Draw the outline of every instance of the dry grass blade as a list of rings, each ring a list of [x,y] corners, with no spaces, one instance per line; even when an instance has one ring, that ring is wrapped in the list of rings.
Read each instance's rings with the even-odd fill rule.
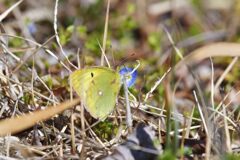
[[[192,52],[176,65],[176,69],[177,68],[185,64],[186,64],[190,65],[200,61],[206,58],[211,57],[222,56],[220,57],[229,56],[235,57],[236,56],[240,56],[240,44],[238,43],[218,42],[220,43],[215,43],[201,47],[202,48],[197,49]]]
[[[110,0],[108,0],[107,3],[107,8],[105,21],[104,32],[103,40],[102,51],[101,62],[101,66],[104,66],[104,60],[106,47],[107,35],[108,27],[109,13],[110,4]]]
[[[7,10],[0,15],[0,23],[9,13],[21,3],[24,1],[22,0],[19,1],[13,5]]]
[[[146,95],[145,100],[144,98],[144,102],[146,102],[150,95],[150,94],[154,93],[153,92],[159,85],[166,76],[171,70],[171,66],[163,75],[160,79],[156,81],[154,85],[151,89]]]
[[[6,36],[14,38],[19,38],[17,39],[23,40],[29,43],[32,43],[38,47],[39,47],[45,50],[47,54],[48,53],[50,55],[60,63],[64,68],[70,72],[72,71],[69,69],[70,68],[66,66],[63,61],[60,60],[53,52],[48,49],[43,45],[32,40],[27,38],[25,38],[18,36],[8,34],[4,34],[0,33],[0,36]],[[7,48],[7,50],[5,49],[7,52],[7,53],[11,53],[12,55],[10,56],[15,55],[12,53],[17,52],[22,52],[25,50],[23,49],[16,49],[10,48],[10,49],[6,47],[2,46],[5,48]],[[20,59],[19,58],[15,56],[14,58],[18,61],[20,61]],[[37,49],[34,47],[32,48],[28,48],[29,50],[32,49],[30,50],[35,49],[33,50]],[[55,35],[54,36],[55,38]]]
[[[210,138],[209,138],[211,133],[210,132],[208,127],[207,124],[206,120],[207,120],[204,116],[203,112],[201,108],[202,108],[200,105],[195,91],[193,91],[194,96],[198,110],[200,114],[200,116],[202,120],[203,125],[207,136],[206,149],[206,158],[204,159],[209,160],[211,147],[211,143],[212,143]]]
[[[38,49],[37,47],[36,50],[31,54],[29,56],[22,60],[20,60],[20,62],[15,68],[13,71],[13,72],[17,72],[20,68],[22,66],[25,64],[26,64],[27,60],[31,58],[33,56],[37,54],[39,50],[43,48],[43,46],[44,46],[48,43],[54,38],[56,37],[54,36],[51,37],[43,44],[39,46],[38,45]]]
[[[214,68],[212,59],[210,56],[211,68],[212,72],[211,73],[211,101],[212,107],[213,109],[215,105],[214,102],[214,90],[215,92],[214,87]]]
[[[225,106],[223,106],[223,110],[224,120],[224,126],[226,137],[226,143],[227,151],[231,153],[232,152],[231,145],[231,140],[230,136],[229,127],[227,120],[228,115],[227,115]]]
[[[65,102],[55,106],[49,107],[47,109],[43,110],[39,110],[32,113],[28,113],[28,114],[22,116],[16,117],[9,119],[7,119],[0,121],[0,136],[4,136],[8,134],[11,134],[19,132],[32,126],[38,122],[41,121],[45,120],[67,109],[79,103],[80,101],[80,99],[73,99],[75,100]]]
[[[72,64],[68,58],[68,57],[64,51],[62,46],[60,40],[58,32],[57,20],[58,8],[58,4],[59,0],[57,0],[55,1],[54,16],[54,27],[53,27],[54,29],[56,40],[57,43],[60,48],[61,52],[67,61],[73,68],[77,69],[77,67],[73,64]]]
[[[132,121],[132,117],[130,105],[128,95],[128,88],[126,82],[127,84],[127,79],[125,74],[123,77],[123,80],[124,90],[126,101],[126,122],[130,132],[132,132],[132,124],[133,126]]]
[[[222,83],[226,76],[231,70],[238,60],[238,57],[234,57],[234,58],[228,66],[224,71],[223,73],[218,79],[214,87],[214,91],[218,91],[217,90],[219,87],[221,83]]]

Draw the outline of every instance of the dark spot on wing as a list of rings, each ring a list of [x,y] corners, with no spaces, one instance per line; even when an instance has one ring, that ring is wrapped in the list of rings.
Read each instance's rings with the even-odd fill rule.
[[[91,73],[91,77],[94,77],[94,75],[92,71]]]
[[[116,79],[113,79],[110,84],[114,84],[116,81]]]

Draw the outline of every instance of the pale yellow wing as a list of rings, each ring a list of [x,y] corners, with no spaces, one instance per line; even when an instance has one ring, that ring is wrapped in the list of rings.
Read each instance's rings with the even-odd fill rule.
[[[103,67],[91,67],[93,68],[81,69],[74,72],[70,75],[70,79],[72,82],[73,87],[80,97],[82,102],[86,109],[94,118],[98,118],[103,119],[107,117],[107,115],[111,113],[114,108],[119,91],[121,86],[120,77],[119,73],[111,69]]]

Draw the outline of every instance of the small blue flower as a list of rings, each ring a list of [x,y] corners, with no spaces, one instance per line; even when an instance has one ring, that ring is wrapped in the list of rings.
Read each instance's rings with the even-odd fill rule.
[[[28,24],[27,27],[29,31],[31,34],[35,34],[37,32],[37,28],[35,23],[33,22],[32,22]]]
[[[123,80],[123,76],[125,75],[128,74],[130,75],[127,75],[126,80],[127,87],[129,87],[133,86],[136,80],[137,76],[137,71],[135,70],[131,75],[130,73],[134,70],[132,68],[124,67],[122,68],[121,68],[119,72],[121,76],[122,81]]]

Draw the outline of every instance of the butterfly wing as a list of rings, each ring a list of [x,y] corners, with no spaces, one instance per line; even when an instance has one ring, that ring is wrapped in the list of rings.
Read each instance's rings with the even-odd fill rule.
[[[99,118],[102,119],[106,117],[114,108],[116,101],[117,96],[121,86],[120,79],[120,75],[116,72],[115,71],[108,68],[102,67],[92,67],[94,68],[90,68],[78,70],[74,72],[70,75],[70,79],[72,82],[73,87],[76,92],[77,92],[81,99],[83,104],[88,112],[95,118]]]

